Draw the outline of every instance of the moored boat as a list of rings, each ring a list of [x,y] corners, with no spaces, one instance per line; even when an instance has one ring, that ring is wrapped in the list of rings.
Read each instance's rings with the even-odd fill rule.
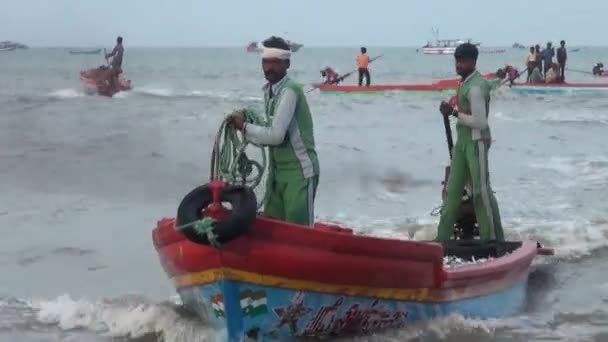
[[[351,229],[334,225],[318,223],[312,228],[288,223],[256,215],[258,204],[252,189],[244,185],[230,185],[214,177],[209,183],[194,189],[186,195],[179,206],[176,218],[166,218],[159,221],[151,236],[163,269],[173,282],[185,306],[218,329],[227,333],[226,341],[241,341],[245,337],[255,341],[278,340],[285,341],[300,337],[323,337],[373,333],[387,329],[404,327],[410,322],[457,313],[466,317],[483,318],[512,316],[525,307],[528,276],[533,259],[538,255],[552,255],[552,250],[544,248],[536,241],[484,242],[475,239],[475,219],[471,217],[471,201],[464,199],[454,235],[460,239],[441,244],[428,241],[407,241],[355,235]],[[251,171],[243,168],[243,179],[248,178]],[[216,152],[223,150],[218,146],[212,155],[220,159]],[[222,206],[226,202],[231,204],[230,211]],[[456,265],[451,262],[455,259],[461,259]]]
[[[458,46],[464,43],[471,43],[477,46],[481,46],[481,43],[472,42],[472,39],[438,39],[439,34],[438,30],[434,28],[433,33],[435,37],[435,41],[433,42],[428,41],[421,49],[424,54],[439,55],[453,54]]]
[[[1,41],[0,44],[0,51],[11,51],[17,49],[28,49],[28,46],[17,42],[9,41]]]
[[[93,54],[97,54],[101,53],[102,49],[91,49],[89,50],[69,50],[69,53],[72,54],[76,55],[83,54],[91,55]]]

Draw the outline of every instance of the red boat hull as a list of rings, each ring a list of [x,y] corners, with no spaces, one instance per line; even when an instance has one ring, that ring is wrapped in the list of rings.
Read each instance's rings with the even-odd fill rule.
[[[456,89],[459,83],[460,79],[447,79],[445,80],[440,80],[434,83],[428,84],[420,84],[384,85],[372,85],[368,86],[348,85],[332,85],[322,84],[318,86],[320,91],[349,93],[358,92],[368,92],[391,91],[411,91],[434,92],[450,90]],[[489,73],[484,75],[484,79],[490,79],[496,76],[494,73]]]
[[[492,290],[484,286],[484,282],[500,279],[508,282],[511,276],[527,274],[527,270],[532,260],[539,253],[537,242],[525,241],[521,247],[511,254],[487,263],[460,266],[453,269],[446,269],[443,264],[444,250],[441,244],[430,242],[406,241],[354,235],[350,229],[318,223],[313,229],[266,218],[259,217],[250,231],[219,249],[194,243],[186,239],[184,235],[174,228],[174,219],[162,219],[153,233],[153,241],[164,270],[173,280],[177,288],[200,285],[205,282],[199,275],[203,272],[211,270],[234,270],[294,280],[300,280],[337,286],[348,292],[348,288],[387,289],[425,289],[432,292],[433,300],[442,301],[457,300],[463,291],[453,291],[467,287],[469,296],[472,288],[482,292]],[[353,265],[357,265],[357,272],[352,271]]]
[[[117,86],[113,87],[110,86],[108,80],[112,71],[106,68],[93,68],[91,69],[80,71],[80,79],[84,88],[86,93],[111,97],[121,91],[127,91],[132,89],[131,81],[125,78],[121,72],[118,77]]]

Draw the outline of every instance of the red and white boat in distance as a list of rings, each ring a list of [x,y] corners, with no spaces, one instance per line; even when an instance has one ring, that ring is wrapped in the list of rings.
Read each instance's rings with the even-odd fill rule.
[[[482,44],[478,42],[473,42],[471,38],[463,39],[438,39],[438,30],[433,28],[433,35],[436,37],[434,42],[429,41],[421,48],[423,53],[426,54],[440,55],[445,54],[453,54],[458,46],[464,43],[471,43],[477,46]]]

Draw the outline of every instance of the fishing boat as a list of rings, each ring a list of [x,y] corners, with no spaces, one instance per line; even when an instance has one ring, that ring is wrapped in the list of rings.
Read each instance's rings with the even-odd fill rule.
[[[489,50],[480,50],[479,53],[484,54],[498,54],[505,53],[506,51],[506,49],[493,49]]]
[[[524,83],[514,83],[511,87],[511,91],[519,93],[538,94],[565,94],[591,93],[604,92],[608,91],[608,83],[555,83],[551,84],[541,83],[536,84]]]
[[[320,84],[317,86],[320,91],[324,93],[373,93],[397,91],[410,92],[443,92],[454,93],[459,83],[459,79],[444,79],[428,84],[383,84],[366,86],[350,85],[336,85]],[[496,77],[496,73],[488,73],[482,76],[488,80]]]
[[[261,48],[259,43],[255,41],[249,44],[246,49],[247,52],[259,52]],[[301,44],[287,40],[286,40],[291,52],[297,52],[302,46],[303,48],[303,44]]]
[[[92,49],[90,50],[69,50],[69,53],[75,55],[85,54],[88,55],[93,55],[101,53],[102,49]]]
[[[0,50],[5,51],[11,51],[17,49],[28,49],[28,46],[17,42],[9,41],[1,41],[0,44]]]
[[[252,42],[247,46],[246,51],[249,52],[259,52],[260,50],[260,49],[257,42]]]
[[[525,307],[528,277],[533,260],[539,255],[553,255],[553,250],[543,247],[536,241],[481,242],[470,199],[464,199],[455,228],[455,239],[444,243],[379,238],[354,234],[352,229],[333,224],[318,223],[311,227],[297,225],[258,215],[256,196],[251,188],[242,184],[229,184],[213,176],[210,182],[194,189],[184,197],[178,208],[176,218],[161,218],[152,233],[152,239],[162,267],[175,286],[185,307],[226,335],[225,341],[261,341],[276,340],[285,341],[305,337],[337,337],[347,335],[368,335],[388,329],[405,327],[413,321],[435,318],[455,313],[471,318],[507,317],[518,313]],[[212,155],[217,158],[222,149],[217,147]],[[243,179],[247,178],[250,171],[243,171]],[[222,203],[230,203],[230,209],[225,208]],[[444,179],[442,197],[447,183]],[[446,168],[445,179],[450,175]]]
[[[515,42],[512,46],[512,48],[520,49],[524,49],[527,47],[521,44],[516,42],[516,44]]]
[[[96,95],[111,97],[121,91],[127,91],[132,89],[132,82],[124,77],[124,74],[119,74],[117,85],[113,86],[109,84],[109,79],[112,69],[104,65],[99,67],[80,71],[80,78],[83,87],[86,93],[92,95],[98,94]]]
[[[435,37],[435,41],[433,42],[428,41],[421,49],[424,54],[439,55],[449,54],[453,54],[458,46],[464,43],[471,43],[477,46],[481,46],[481,43],[476,43],[472,42],[472,39],[439,39],[439,32],[437,29],[433,29],[433,33]]]
[[[298,43],[287,40],[287,42],[290,48],[291,52],[297,52],[302,46],[303,48],[303,44]]]

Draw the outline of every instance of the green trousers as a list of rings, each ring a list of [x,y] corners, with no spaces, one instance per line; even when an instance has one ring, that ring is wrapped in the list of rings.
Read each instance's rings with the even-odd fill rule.
[[[276,178],[269,178],[267,188],[267,201],[264,210],[264,215],[277,219],[292,223],[308,226],[314,226],[314,203],[319,175],[309,178],[295,178],[288,181],[277,181]]]
[[[458,140],[453,149],[453,156],[451,162],[447,197],[442,209],[438,230],[437,241],[446,241],[452,239],[454,227],[461,204],[463,191],[468,179],[472,179],[473,200],[476,218],[479,226],[481,240],[497,240],[504,241],[504,235],[497,202],[489,182],[488,159],[489,142],[466,139]]]

